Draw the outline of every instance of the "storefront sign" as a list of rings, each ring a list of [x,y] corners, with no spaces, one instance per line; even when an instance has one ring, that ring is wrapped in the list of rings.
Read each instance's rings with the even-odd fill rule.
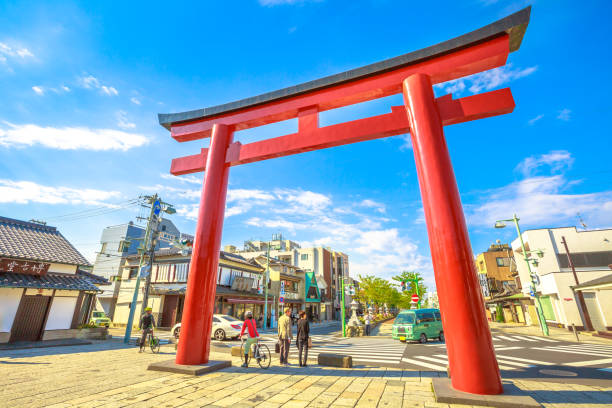
[[[48,263],[43,263],[37,262],[16,260],[3,258],[0,258],[0,273],[4,272],[7,273],[15,273],[31,275],[41,276],[45,276],[51,264]]]
[[[320,294],[318,286],[314,272],[305,272],[305,302],[320,302]]]

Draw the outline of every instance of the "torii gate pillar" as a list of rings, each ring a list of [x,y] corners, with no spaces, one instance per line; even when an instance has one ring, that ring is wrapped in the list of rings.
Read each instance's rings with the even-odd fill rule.
[[[425,74],[414,74],[403,81],[404,100],[407,112],[426,221],[433,265],[444,329],[447,334],[446,345],[452,384],[455,389],[476,394],[499,394],[504,392],[485,313],[483,308],[480,287],[475,274],[471,247],[456,181],[444,135],[441,118],[435,101],[430,77]]]
[[[230,164],[226,163],[226,154],[233,138],[233,129],[227,125],[217,124],[213,127],[207,159],[207,167],[204,180],[197,223],[183,314],[181,334],[177,350],[176,363],[182,365],[196,365],[204,363],[208,363],[210,350],[210,335],[212,328],[212,316],[214,312],[214,306],[217,278],[219,251],[221,241]]]

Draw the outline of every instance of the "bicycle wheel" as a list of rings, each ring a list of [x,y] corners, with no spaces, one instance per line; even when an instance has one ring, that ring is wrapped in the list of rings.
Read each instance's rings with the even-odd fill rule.
[[[242,363],[245,363],[245,351],[244,346],[245,348],[245,342],[242,342],[240,350],[240,354]],[[248,364],[250,359],[250,355],[246,355],[246,363]]]
[[[262,369],[266,369],[270,366],[271,362],[271,356],[269,348],[264,344],[261,344],[257,347],[259,348],[257,361],[259,365]]]
[[[160,342],[159,338],[153,336],[151,339],[150,346],[151,349],[153,353],[159,353],[160,349]]]

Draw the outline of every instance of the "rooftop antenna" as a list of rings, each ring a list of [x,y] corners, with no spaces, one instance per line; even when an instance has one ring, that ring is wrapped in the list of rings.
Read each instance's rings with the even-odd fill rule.
[[[582,215],[578,212],[577,214],[579,221],[583,228],[584,229],[586,230],[588,228],[586,224],[581,216]]]

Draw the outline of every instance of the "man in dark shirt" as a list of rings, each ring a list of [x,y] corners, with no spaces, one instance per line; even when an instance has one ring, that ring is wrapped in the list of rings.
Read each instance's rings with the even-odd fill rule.
[[[142,335],[140,341],[140,348],[139,352],[143,351],[145,346],[145,342],[148,334],[153,332],[153,328],[156,327],[154,316],[152,314],[152,308],[148,306],[145,310],[145,314],[142,315],[140,321],[139,328],[142,329]]]
[[[305,311],[301,311],[299,315],[300,317],[297,324],[297,344],[299,352],[299,365],[305,367],[307,364],[308,349],[309,337],[309,323]],[[302,360],[302,355],[304,356]]]

